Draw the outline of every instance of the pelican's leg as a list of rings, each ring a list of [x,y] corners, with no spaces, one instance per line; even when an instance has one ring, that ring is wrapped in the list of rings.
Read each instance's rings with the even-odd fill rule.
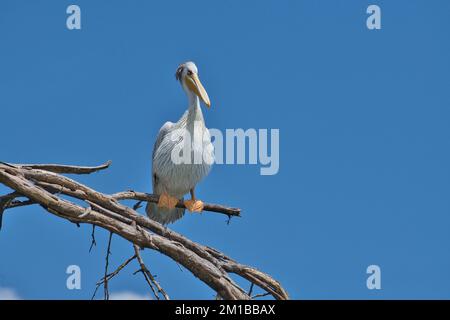
[[[161,194],[157,206],[161,208],[174,209],[179,200],[177,198],[173,197],[168,194],[164,192],[164,193]]]
[[[190,190],[191,198],[191,200],[188,200],[184,201],[184,203],[187,209],[191,212],[202,212],[204,207],[204,205],[202,201],[198,200],[196,200],[195,195],[194,188]]]

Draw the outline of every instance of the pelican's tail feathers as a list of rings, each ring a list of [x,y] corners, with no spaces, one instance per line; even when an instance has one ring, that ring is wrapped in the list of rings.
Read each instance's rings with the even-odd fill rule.
[[[184,208],[178,208],[170,209],[162,208],[158,207],[156,203],[154,203],[148,202],[146,209],[147,216],[151,219],[156,221],[164,225],[175,222],[177,220],[183,217],[185,210]],[[185,199],[181,198],[180,200],[182,201]]]

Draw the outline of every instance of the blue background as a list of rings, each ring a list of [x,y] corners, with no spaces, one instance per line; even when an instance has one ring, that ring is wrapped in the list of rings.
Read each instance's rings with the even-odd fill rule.
[[[106,194],[129,189],[151,192],[150,157],[154,139],[161,125],[168,120],[176,121],[186,109],[186,98],[173,75],[178,64],[190,59],[196,62],[213,106],[204,113],[209,128],[280,128],[280,172],[274,176],[259,176],[259,165],[216,165],[208,178],[197,187],[199,199],[243,208],[243,217],[226,224],[226,217],[217,214],[189,215],[170,227],[194,240],[218,248],[239,261],[256,266],[279,279],[294,299],[327,298],[450,298],[450,178],[449,125],[450,82],[449,1],[197,1],[76,1],[82,11],[82,30],[69,31],[66,27],[68,1],[2,1],[0,7],[0,160],[17,163],[59,163],[95,165],[110,159],[114,162],[109,170],[79,179]],[[78,227],[34,207],[6,211],[0,237],[0,288],[11,288],[24,299],[90,299],[97,280],[103,275],[108,232],[97,229],[97,247],[89,254],[91,226]],[[213,291],[160,253],[145,251],[144,258],[172,298],[214,298]],[[139,267],[134,263],[110,283],[111,292],[131,291],[142,295],[149,291],[140,275],[131,275]],[[112,245],[111,270],[134,253],[130,244],[115,236]],[[382,8],[382,30],[371,31],[366,28],[366,7],[374,2]],[[69,264],[78,264],[82,271],[82,290],[66,290],[66,269]],[[368,290],[366,268],[373,263],[382,267],[382,290]],[[1,194],[10,191],[0,186]]]

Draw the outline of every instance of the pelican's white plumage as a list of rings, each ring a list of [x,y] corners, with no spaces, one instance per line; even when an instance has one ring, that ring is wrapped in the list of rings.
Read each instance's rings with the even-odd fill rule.
[[[202,211],[202,201],[196,201],[194,194],[195,187],[200,180],[208,175],[214,158],[210,135],[205,123],[200,104],[200,98],[209,108],[210,104],[209,98],[198,77],[198,70],[193,62],[187,62],[179,66],[176,75],[188,97],[188,109],[176,123],[166,122],[161,128],[154,145],[152,157],[152,175],[153,193],[167,198],[160,197],[160,204],[148,203],[146,210],[148,216],[152,219],[164,224],[170,223],[182,217],[185,209],[175,207],[171,200],[183,200],[183,196],[190,192],[193,199],[185,202],[187,207],[195,211]],[[190,150],[190,157],[181,157],[190,160],[185,163],[175,163],[172,154],[175,148],[175,154],[182,154],[183,150]]]

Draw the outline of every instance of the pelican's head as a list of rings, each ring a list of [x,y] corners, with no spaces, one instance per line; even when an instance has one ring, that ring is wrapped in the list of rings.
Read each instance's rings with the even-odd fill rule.
[[[183,87],[188,93],[192,93],[199,97],[205,104],[209,108],[211,104],[207,93],[200,81],[198,75],[198,70],[195,64],[189,61],[184,63],[179,66],[176,72],[176,79],[179,80]]]

